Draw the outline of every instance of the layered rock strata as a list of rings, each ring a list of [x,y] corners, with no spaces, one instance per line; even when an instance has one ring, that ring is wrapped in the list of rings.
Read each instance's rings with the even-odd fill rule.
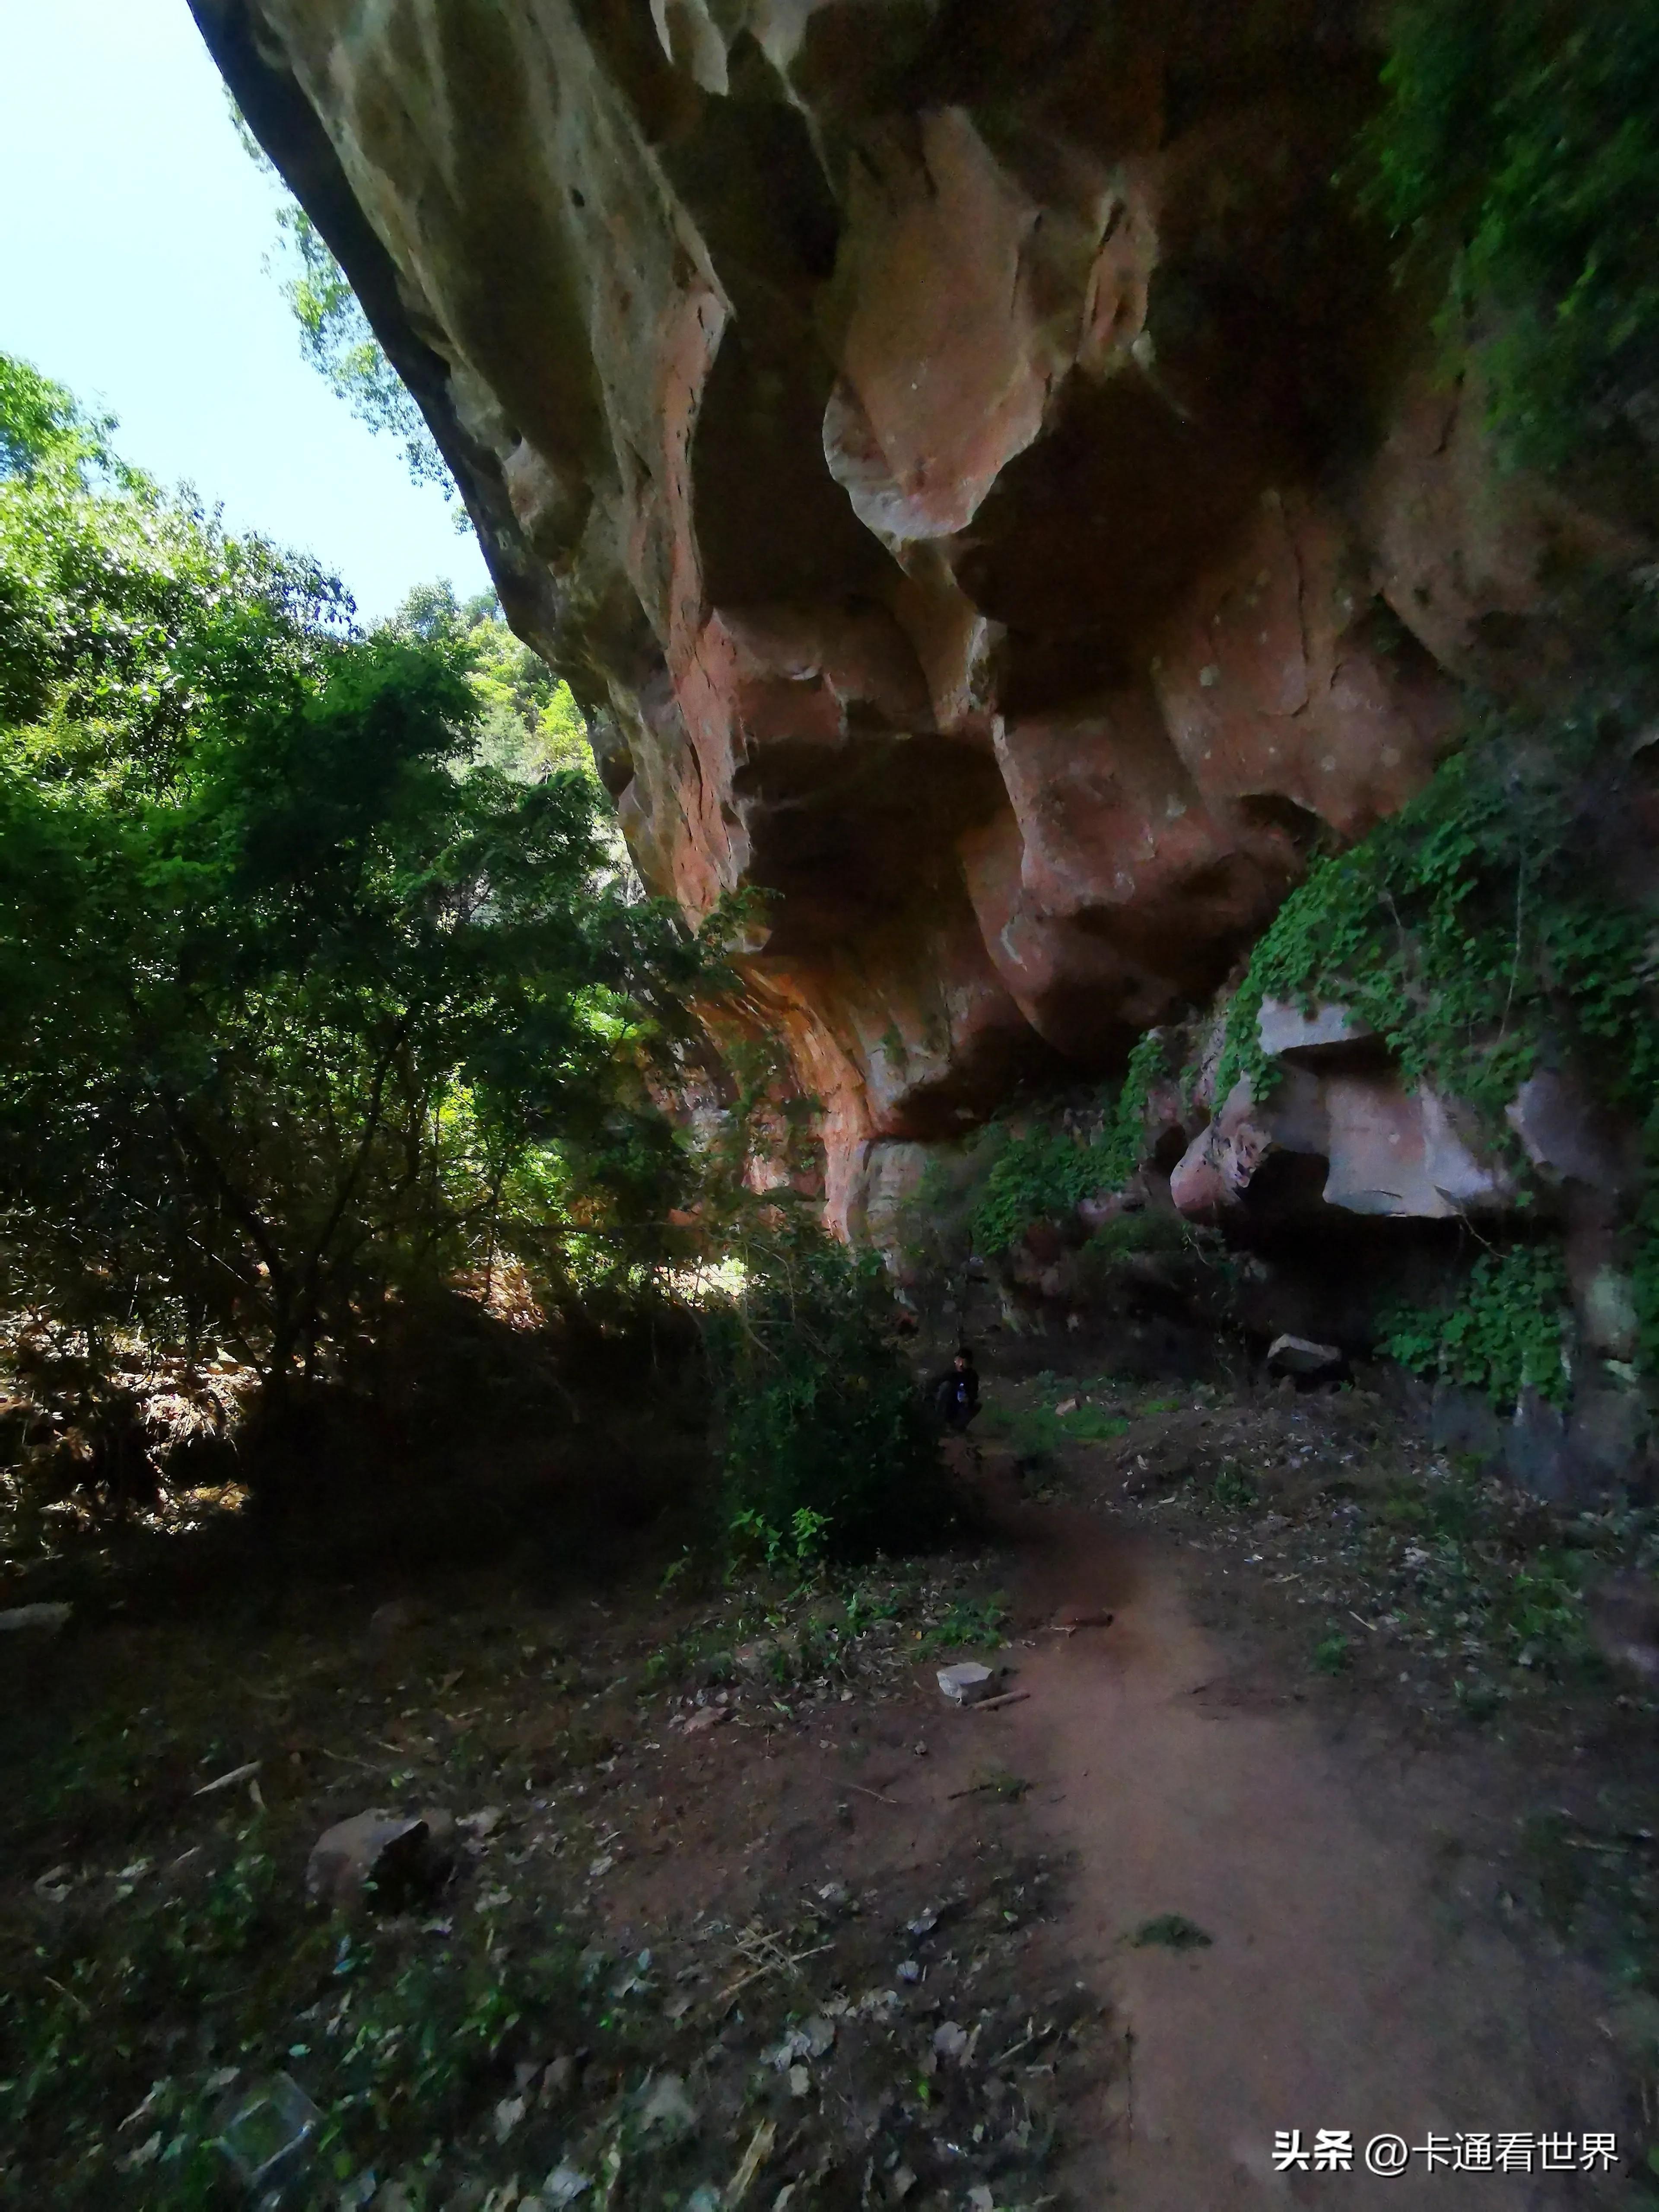
[[[1331,184],[1376,86],[1373,10],[1335,0],[1268,0],[1263,7],[908,0],[191,0],[240,106],[337,253],[456,473],[513,624],[576,686],[641,873],[696,921],[744,885],[769,893],[746,945],[744,1020],[785,1042],[796,1087],[822,1100],[823,1182],[830,1219],[859,1231],[919,1142],[960,1133],[1025,1081],[1111,1069],[1135,1033],[1216,989],[1322,838],[1355,838],[1423,783],[1452,729],[1451,687],[1534,620],[1541,564],[1570,555],[1589,526],[1524,484],[1493,486],[1472,399],[1435,387],[1408,336],[1419,325]]]

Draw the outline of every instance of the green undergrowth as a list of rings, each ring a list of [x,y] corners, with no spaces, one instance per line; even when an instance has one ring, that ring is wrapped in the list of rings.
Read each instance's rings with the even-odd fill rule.
[[[1141,1393],[1109,1374],[1066,1376],[1046,1370],[1024,1382],[1005,1385],[985,1407],[977,1427],[983,1439],[1008,1446],[1020,1460],[1044,1466],[1068,1446],[1114,1443],[1129,1433],[1137,1422],[1155,1420],[1188,1408],[1193,1397]]]
[[[1653,1836],[1659,1809],[1650,1782],[1644,1779],[1605,1789],[1587,1816],[1557,1807],[1534,1810],[1520,1825],[1516,1860],[1520,1898],[1559,1940],[1590,1956],[1608,1977],[1614,1992],[1611,2011],[1621,2042],[1640,2052],[1644,2075],[1659,2057],[1659,1866],[1656,1866]],[[1650,2171],[1659,2174],[1659,2154],[1650,2153]],[[1645,2204],[1654,2200],[1644,2191],[1635,2201]]]
[[[1513,1407],[1528,1389],[1550,1403],[1563,1405],[1570,1396],[1571,1377],[1562,1344],[1570,1322],[1567,1274],[1559,1251],[1546,1247],[1518,1247],[1504,1253],[1487,1252],[1478,1258],[1453,1303],[1432,1309],[1396,1309],[1384,1318],[1381,1349],[1416,1374],[1479,1391],[1496,1407]]]
[[[985,1435],[1007,1443],[1021,1458],[1044,1459],[1067,1445],[1109,1442],[1127,1434],[1131,1425],[1127,1418],[1096,1405],[1080,1402],[1069,1413],[1060,1414],[1054,1404],[1040,1402],[987,1408],[980,1424]]]
[[[975,1249],[988,1257],[1010,1247],[1037,1220],[1068,1220],[1083,1199],[1122,1188],[1138,1166],[1144,1145],[1146,1106],[1152,1084],[1166,1071],[1167,1043],[1163,1031],[1153,1030],[1143,1036],[1133,1048],[1120,1086],[1103,1096],[1098,1109],[1099,1126],[1093,1134],[1037,1119],[1021,1129],[1002,1128],[990,1139],[990,1165],[973,1203],[970,1224]]]
[[[1174,1212],[1146,1207],[1117,1214],[1093,1231],[1084,1249],[1085,1261],[1103,1267],[1111,1267],[1128,1259],[1185,1254],[1210,1242],[1207,1234]]]
[[[1367,1663],[1437,1685],[1445,1711],[1491,1721],[1515,1701],[1606,1689],[1608,1669],[1593,1634],[1591,1594],[1611,1572],[1651,1578],[1659,1570],[1659,1513],[1627,1506],[1574,1515],[1556,1514],[1469,1459],[1414,1466],[1400,1445],[1382,1438],[1355,1451],[1305,1458],[1306,1445],[1259,1452],[1248,1478],[1234,1462],[1207,1477],[1188,1474],[1145,1506],[1161,1528],[1188,1527],[1210,1542],[1217,1534],[1240,1546],[1251,1574],[1305,1613],[1316,1672],[1343,1676]]]
[[[525,2051],[593,2041],[625,2055],[629,2031],[582,1987],[580,1942],[559,1922],[505,1929],[500,1913],[453,1915],[442,1928],[349,1930],[294,1904],[290,1843],[258,1819],[170,1869],[145,1859],[40,1917],[34,1940],[10,1957],[0,2002],[6,2056],[0,2115],[13,2171],[50,2179],[50,2202],[65,2206],[129,2203],[173,2212],[234,2203],[228,2165],[215,2142],[240,2093],[279,2070],[325,2089],[315,2138],[316,2170],[340,2182],[375,2166],[441,2164],[443,2146]]]
[[[153,2212],[229,2212],[253,2203],[216,2142],[250,2091],[285,2090],[314,2127],[280,2202],[328,2212],[395,2203],[407,2212],[581,2198],[655,2212],[738,2203],[761,2169],[764,2203],[807,2190],[809,2202],[854,2203],[866,2160],[921,2171],[933,2191],[994,2169],[1016,2203],[1037,2203],[1056,2118],[1045,2081],[1078,2051],[1094,2008],[1078,1984],[1046,2005],[1015,1984],[1031,1923],[1046,1913],[1051,1876],[997,1837],[914,1878],[890,1873],[866,1900],[847,1881],[768,1895],[762,1917],[740,1928],[711,1916],[639,1939],[557,1903],[558,1866],[500,1854],[419,1918],[327,1920],[295,1902],[293,1842],[250,1828],[224,1838],[216,1872],[187,1886],[149,1868],[145,1893],[47,1911],[29,1957],[12,1960],[1,2002],[9,2070],[0,2087],[7,2154],[0,2203]],[[896,1943],[951,1983],[955,2007],[981,2041],[978,2067],[943,2069],[936,2058],[937,2005],[913,2013],[886,1984]],[[881,2083],[880,2129],[848,2142],[837,2116],[872,2081]],[[1004,2054],[1030,2055],[1042,2062],[1010,2079]]]
[[[1212,1486],[1212,1501],[1218,1512],[1239,1513],[1249,1511],[1258,1502],[1260,1494],[1255,1485],[1247,1474],[1234,1468],[1224,1467],[1217,1473]]]
[[[1261,1050],[1258,1022],[1268,996],[1308,1009],[1334,1000],[1389,1047],[1408,1084],[1429,1085],[1467,1101],[1501,1127],[1501,1110],[1538,1066],[1574,1058],[1594,1072],[1613,1104],[1645,1107],[1659,1075],[1659,1029],[1643,973],[1649,925],[1609,890],[1581,818],[1583,787],[1595,766],[1601,736],[1590,722],[1538,732],[1516,732],[1492,719],[1410,804],[1350,851],[1317,860],[1259,941],[1231,1009],[1216,1096],[1245,1076],[1257,1097],[1269,1096],[1279,1073]]]
[[[1180,1953],[1208,1948],[1212,1944],[1213,1937],[1185,1916],[1170,1911],[1141,1923],[1131,1939],[1134,1948],[1159,1948]]]
[[[1561,1522],[1469,1465],[1421,1482],[1402,1481],[1387,1492],[1372,1521],[1360,1523],[1359,1564],[1431,1653],[1462,1661],[1462,1698],[1490,1697],[1510,1669],[1542,1681],[1600,1680],[1606,1671],[1592,1644],[1584,1591],[1597,1572],[1627,1553],[1631,1532],[1597,1515]]]
[[[687,1625],[647,1656],[631,1686],[645,1698],[664,1686],[730,1686],[750,1679],[775,1689],[818,1682],[832,1692],[867,1683],[870,1674],[902,1658],[906,1664],[951,1652],[994,1650],[1004,1642],[1010,1607],[1005,1593],[978,1591],[963,1569],[929,1577],[905,1567],[847,1571],[821,1564],[802,1578],[788,1573],[742,1583],[728,1580],[711,1610]]]
[[[711,1908],[618,1934],[619,1887],[656,1851],[702,1852],[708,1885],[729,1876],[734,1848],[720,1808],[702,1829],[654,1763],[695,1713],[727,1708],[717,1759],[734,1809],[781,1728],[809,1752],[834,1721],[852,1766],[867,1747],[854,1715],[908,1703],[936,1660],[996,1649],[1008,1612],[978,1559],[929,1572],[910,1566],[696,1583],[684,1569],[663,1595],[579,1593],[556,1614],[490,1588],[461,1614],[444,1605],[365,1649],[366,1600],[343,1613],[337,1600],[258,1652],[243,1639],[196,1643],[188,1621],[112,1647],[90,1629],[59,1646],[81,1688],[48,1687],[40,1724],[9,1710],[3,1844],[13,1877],[0,1905],[0,2203],[87,2212],[229,2212],[254,2202],[216,2144],[240,2101],[284,2075],[314,2112],[314,2134],[289,2203],[333,2212],[382,2203],[415,2212],[520,2200],[561,2171],[599,2203],[665,2212],[738,2199],[745,2148],[765,2136],[760,2203],[789,2193],[852,2204],[871,2142],[838,2126],[854,2077],[891,2084],[878,2154],[940,2188],[973,2181],[992,2157],[1028,2203],[1052,2137],[996,2084],[996,2054],[1028,2055],[1032,1998],[1009,1995],[1048,1875],[1009,1875],[975,1826],[955,1862],[884,1871],[865,1904],[854,1882],[764,1878],[752,1923],[726,1923]],[[325,1825],[363,1804],[447,1807],[463,1817],[453,1870],[342,1917],[305,1899],[306,1853]],[[902,1955],[921,1959],[981,2038],[981,2066],[935,2079],[936,2002],[911,2014],[888,1987]],[[829,2018],[811,2039],[814,2095],[804,2104],[776,2054],[793,2027]],[[864,1802],[851,1779],[828,1838],[831,1854]],[[933,2150],[929,2120],[948,2108],[952,2148]],[[689,1858],[680,1896],[708,1902]],[[236,1789],[198,1795],[203,1778],[229,1774]],[[77,1696],[102,1702],[74,1729]]]
[[[1443,288],[1437,328],[1447,380],[1476,368],[1490,426],[1508,457],[1547,469],[1598,450],[1604,463],[1622,455],[1646,468],[1644,439],[1659,360],[1659,295],[1646,236],[1659,185],[1659,7],[1651,0],[1596,0],[1568,8],[1557,0],[1413,0],[1394,12],[1382,106],[1362,137],[1361,195],[1402,249],[1401,276],[1417,285],[1429,271]]]
[[[723,1505],[725,1522],[738,1545],[806,1566],[820,1557],[854,1559],[938,1544],[956,1525],[959,1504],[939,1466],[936,1442],[911,1370],[892,1336],[892,1293],[877,1254],[854,1254],[809,1224],[787,1223],[743,1247],[747,1280],[740,1297],[708,1308],[704,1322],[724,1431]]]

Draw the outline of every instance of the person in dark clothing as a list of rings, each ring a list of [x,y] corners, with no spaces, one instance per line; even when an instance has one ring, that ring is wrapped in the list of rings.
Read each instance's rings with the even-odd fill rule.
[[[979,1380],[971,1353],[964,1347],[957,1352],[951,1368],[935,1380],[930,1393],[934,1411],[945,1428],[963,1433],[979,1411]]]

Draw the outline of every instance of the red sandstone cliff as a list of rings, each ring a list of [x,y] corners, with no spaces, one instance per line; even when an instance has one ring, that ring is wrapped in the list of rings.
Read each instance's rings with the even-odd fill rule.
[[[1274,908],[1322,829],[1352,838],[1423,782],[1450,729],[1452,685],[1534,609],[1540,562],[1587,525],[1486,465],[1474,405],[1431,383],[1408,311],[1331,183],[1376,80],[1368,11],[1333,0],[1273,0],[1254,9],[1024,0],[193,0],[204,33],[252,125],[319,221],[455,468],[510,615],[598,715],[601,764],[645,879],[698,916],[740,884],[774,894],[745,958],[750,1020],[785,1039],[800,1088],[821,1097],[830,1218],[856,1225],[882,1194],[885,1142],[952,1134],[995,1108],[1018,1077],[1110,1068],[1136,1031],[1212,991]]]

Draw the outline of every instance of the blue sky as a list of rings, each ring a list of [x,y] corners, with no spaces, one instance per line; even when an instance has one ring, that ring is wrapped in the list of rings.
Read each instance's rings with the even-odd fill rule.
[[[397,440],[366,430],[302,358],[290,313],[262,264],[276,237],[274,190],[242,151],[228,119],[222,89],[183,0],[0,0],[0,345],[118,416],[120,451],[165,482],[189,480],[205,501],[222,502],[228,523],[313,552],[348,584],[366,620],[387,614],[412,584],[447,575],[464,596],[489,584],[473,536],[458,536],[441,492],[410,483]]]

